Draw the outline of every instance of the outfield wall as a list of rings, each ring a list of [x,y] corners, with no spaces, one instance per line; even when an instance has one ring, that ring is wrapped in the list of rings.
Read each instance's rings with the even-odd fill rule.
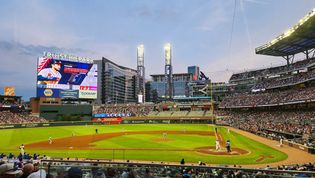
[[[40,116],[46,119],[53,121],[90,121],[92,118],[92,106],[90,105],[40,105]]]
[[[10,129],[27,128],[42,127],[46,127],[63,126],[74,126],[91,125],[100,125],[104,123],[96,122],[86,121],[78,122],[74,121],[70,121],[68,122],[59,122],[41,123],[30,123],[14,124],[10,124],[0,125],[0,129]]]

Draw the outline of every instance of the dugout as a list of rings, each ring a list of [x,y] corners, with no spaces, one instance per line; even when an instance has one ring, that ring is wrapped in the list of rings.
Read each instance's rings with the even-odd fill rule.
[[[47,119],[51,121],[90,121],[92,118],[92,105],[87,105],[89,104],[83,105],[68,105],[64,104],[62,105],[40,105],[39,109],[40,113],[40,117],[46,118]]]

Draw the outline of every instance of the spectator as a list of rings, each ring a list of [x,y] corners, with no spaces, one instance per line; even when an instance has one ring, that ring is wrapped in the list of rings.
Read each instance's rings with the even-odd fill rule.
[[[27,178],[34,170],[34,165],[30,163],[28,163],[24,165],[22,169],[23,174],[22,174],[20,178]]]
[[[68,171],[68,178],[82,178],[82,176],[83,174],[81,169],[77,167],[71,167]]]

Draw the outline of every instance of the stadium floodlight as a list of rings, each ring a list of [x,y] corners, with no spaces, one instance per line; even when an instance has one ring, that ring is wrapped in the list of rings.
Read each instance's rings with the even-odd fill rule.
[[[172,44],[168,43],[164,45],[165,57],[165,64],[167,65],[171,65],[171,45]]]
[[[138,46],[137,49],[137,55],[139,58],[143,58],[144,56],[144,45],[142,44]]]
[[[144,46],[145,45],[141,44],[137,47],[137,58],[138,66],[143,66],[144,64]]]

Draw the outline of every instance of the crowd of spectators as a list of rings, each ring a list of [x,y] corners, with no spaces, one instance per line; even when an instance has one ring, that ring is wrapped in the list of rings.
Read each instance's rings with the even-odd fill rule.
[[[238,178],[257,177],[267,177],[271,176],[276,177],[295,177],[308,176],[302,172],[305,171],[315,171],[314,163],[310,163],[302,165],[279,166],[276,168],[271,168],[267,165],[265,168],[253,170],[244,169],[240,166],[235,165],[231,168],[225,167],[210,167],[176,166],[158,165],[146,166],[136,165],[138,166],[130,165],[121,166],[115,165],[105,165],[94,163],[95,164],[75,163],[70,164],[64,163],[52,163],[49,168],[38,168],[38,163],[28,163],[23,166],[22,171],[19,175],[22,175],[19,177],[27,177],[26,174],[30,178],[44,177],[55,178],[65,178],[63,177],[76,178],[148,178],[159,177],[172,178],[170,177],[179,178],[194,178],[223,177],[234,177]],[[299,173],[294,173],[289,171],[299,171]]]
[[[225,122],[224,123],[234,127],[256,133],[256,132],[266,130],[266,129],[273,130],[279,132],[286,132],[286,133],[302,135],[305,134],[310,135],[312,132],[312,128],[311,123],[315,121],[315,111],[221,111],[216,113],[216,115],[225,116],[220,119]]]
[[[8,124],[25,123],[34,123],[49,122],[45,119],[40,117],[32,116],[26,113],[15,113],[8,111],[1,111],[0,114],[0,124]]]
[[[301,165],[284,165],[273,168],[266,166],[265,168],[253,170],[244,169],[240,166],[226,167],[209,167],[205,164],[200,162],[198,166],[185,166],[182,162],[180,166],[170,166],[161,162],[161,164],[153,165],[136,165],[130,164],[126,165],[120,164],[84,163],[79,161],[70,163],[57,161],[52,163],[42,162],[39,158],[46,160],[48,158],[44,155],[43,157],[39,155],[30,156],[27,154],[15,156],[11,153],[7,156],[2,153],[0,155],[0,177],[34,178],[63,178],[67,177],[72,178],[137,178],[143,178],[164,177],[168,178],[175,177],[191,178],[196,177],[204,178],[213,177],[258,177],[283,175],[292,176],[302,175],[304,173],[277,172],[277,170],[288,171],[315,171],[315,167],[314,163],[310,163]]]
[[[119,104],[115,105],[110,105],[102,106],[92,112],[95,114],[124,114],[132,116],[145,116],[147,115],[153,110],[154,106],[155,105],[146,105],[128,104]]]
[[[251,132],[257,134],[262,134],[273,137],[277,140],[285,134],[293,135],[293,137],[298,136],[298,139],[292,140],[293,141],[304,144],[307,144],[307,146],[315,146],[312,141],[308,139],[313,133],[312,123],[315,123],[315,111],[221,111],[216,111],[216,115],[223,116],[218,118],[217,123],[229,125],[233,127]]]
[[[311,80],[315,79],[315,70],[311,70],[311,71],[301,73],[292,75],[288,75],[281,77],[266,79],[265,79],[261,82],[255,85],[252,89],[253,90],[259,90],[275,88],[286,86],[293,85],[305,82]]]
[[[302,69],[315,65],[315,58],[309,58],[311,59],[307,59],[299,61],[298,61],[290,65],[289,67],[286,65],[276,67],[272,67],[264,69],[256,70],[245,72],[234,74],[231,76],[230,81],[234,81],[247,79],[252,78],[259,78],[268,76],[273,75],[282,74],[280,73],[285,73]]]
[[[308,100],[315,99],[315,88],[314,86],[312,87],[303,88],[297,89],[293,89],[282,91],[267,92],[251,93],[245,93],[235,94],[230,96],[226,96],[220,104],[219,107],[222,108],[248,107],[252,107],[261,106],[271,105],[284,104],[294,102],[303,102]]]
[[[0,177],[6,177],[6,178],[10,177],[21,178],[46,178],[46,173],[47,169],[40,169],[40,164],[39,155],[35,153],[32,156],[26,153],[25,152],[23,156],[21,153],[17,156],[16,156],[11,153],[7,155],[1,152],[0,157]]]

